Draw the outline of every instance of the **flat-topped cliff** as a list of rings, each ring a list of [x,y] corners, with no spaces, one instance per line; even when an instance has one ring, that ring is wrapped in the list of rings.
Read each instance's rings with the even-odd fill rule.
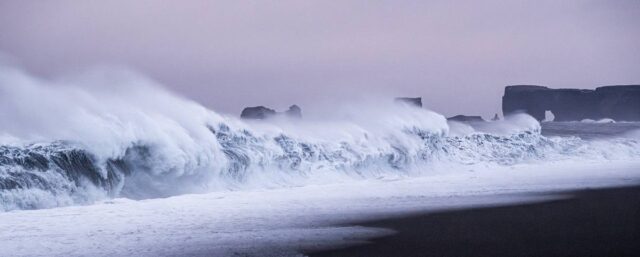
[[[547,87],[534,85],[516,85],[512,86],[507,86],[502,101],[502,108],[505,115],[516,112],[525,112],[539,120],[545,119],[545,111],[551,111],[555,117],[555,121],[579,121],[585,119],[592,119],[596,120],[606,118],[622,121],[640,121],[640,85],[627,85],[605,86],[594,89],[596,90],[578,89],[552,89]]]

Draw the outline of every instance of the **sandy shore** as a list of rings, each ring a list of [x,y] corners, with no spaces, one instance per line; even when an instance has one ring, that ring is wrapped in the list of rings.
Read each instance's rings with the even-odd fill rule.
[[[332,256],[636,256],[640,251],[640,186],[578,191],[574,193],[575,197],[567,199],[502,207],[493,207],[451,211],[382,220],[358,224],[362,226],[389,228],[396,230],[397,234],[373,240],[368,244],[342,249],[308,253],[311,257]]]

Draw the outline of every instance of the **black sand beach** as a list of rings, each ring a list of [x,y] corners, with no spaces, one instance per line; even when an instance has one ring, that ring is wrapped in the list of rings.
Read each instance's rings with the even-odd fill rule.
[[[573,198],[548,202],[499,207],[493,207],[435,213],[408,217],[374,221],[356,225],[390,228],[396,230],[397,234],[373,240],[368,244],[341,249],[307,253],[311,257],[340,256],[640,256],[640,186],[620,188],[589,190],[575,192]]]

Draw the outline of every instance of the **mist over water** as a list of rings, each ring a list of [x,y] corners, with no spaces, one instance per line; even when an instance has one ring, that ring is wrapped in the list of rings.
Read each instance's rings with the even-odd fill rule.
[[[332,183],[350,180],[428,175],[443,165],[449,167],[509,165],[542,161],[632,159],[640,156],[638,137],[631,137],[594,141],[572,136],[548,137],[541,135],[541,125],[528,115],[517,115],[504,120],[471,126],[447,121],[442,115],[423,109],[394,104],[388,99],[376,99],[339,107],[327,107],[325,115],[297,120],[278,119],[262,122],[241,120],[236,117],[221,115],[194,102],[170,92],[143,76],[128,71],[96,70],[79,75],[50,80],[35,77],[19,69],[0,65],[0,210],[48,208],[76,204],[87,204],[108,198],[121,197],[140,199],[219,190],[236,190],[296,186],[319,183]]]

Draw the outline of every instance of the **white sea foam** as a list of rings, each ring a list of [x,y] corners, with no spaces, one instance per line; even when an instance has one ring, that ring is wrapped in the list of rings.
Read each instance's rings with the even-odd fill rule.
[[[443,116],[427,110],[377,101],[374,105],[353,103],[350,107],[328,110],[332,115],[320,118],[309,117],[301,121],[277,120],[266,122],[248,122],[213,112],[192,101],[175,95],[148,79],[130,72],[96,71],[79,76],[53,80],[44,80],[10,67],[0,67],[0,210],[45,208],[75,204],[84,204],[111,197],[148,198],[224,190],[242,190],[340,182],[348,180],[391,178],[428,175],[439,165],[459,165],[452,172],[469,165],[482,164],[512,165],[520,163],[574,159],[616,160],[635,159],[640,155],[637,139],[589,142],[576,138],[547,138],[540,135],[540,123],[524,114],[508,117],[503,120],[470,126],[448,123]]]
[[[509,166],[486,164],[442,167],[439,173],[412,179],[347,181],[341,183],[272,189],[273,190],[254,189],[239,191],[225,191],[136,201],[120,198],[91,205],[24,211],[0,212],[0,244],[3,256],[20,256],[299,256],[297,250],[340,246],[394,232],[384,229],[345,225],[411,213],[423,213],[454,208],[465,208],[550,200],[569,196],[565,191],[629,185],[640,179],[640,163],[621,161],[603,163],[599,161],[557,161],[532,165],[520,164]]]
[[[581,120],[581,122],[586,123],[616,123],[616,121],[612,119],[608,118],[604,118],[602,119],[597,120],[589,119],[585,119]]]

